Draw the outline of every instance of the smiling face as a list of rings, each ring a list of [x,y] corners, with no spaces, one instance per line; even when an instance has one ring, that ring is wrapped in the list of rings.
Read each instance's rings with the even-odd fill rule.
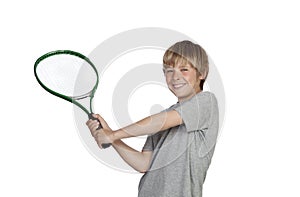
[[[185,40],[176,43],[167,49],[163,57],[163,66],[167,84],[169,88],[175,95],[177,97],[179,102],[186,100],[190,98],[203,90],[203,86],[209,71],[209,64],[208,57],[204,49],[199,45],[187,40]]]
[[[201,76],[194,67],[193,67],[188,63],[184,63],[186,64],[176,64],[173,66],[168,66],[164,68],[164,71],[168,87],[178,99],[179,102],[185,101],[201,91],[200,86],[200,82],[202,78]]]

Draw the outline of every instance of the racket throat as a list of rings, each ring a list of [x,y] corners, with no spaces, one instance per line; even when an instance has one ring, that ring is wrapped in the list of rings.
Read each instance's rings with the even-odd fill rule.
[[[93,90],[91,90],[91,91],[85,94],[78,96],[68,96],[73,100],[79,100],[84,99],[88,97],[90,97],[93,92]]]

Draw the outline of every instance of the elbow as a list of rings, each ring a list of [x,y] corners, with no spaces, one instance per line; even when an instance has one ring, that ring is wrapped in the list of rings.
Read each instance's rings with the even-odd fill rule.
[[[149,166],[148,165],[146,166],[141,166],[137,169],[136,169],[139,173],[143,173],[143,174],[147,172],[149,170]]]
[[[145,172],[149,171],[151,160],[152,152],[148,151],[145,151],[141,153],[141,157],[140,158],[136,164],[136,169],[134,169],[140,173],[147,173]]]
[[[141,165],[136,169],[139,173],[143,173],[143,174],[147,172],[149,169],[149,164],[143,164],[145,165]]]
[[[143,174],[147,172],[148,170],[149,169],[145,170],[147,169],[139,169],[138,172]]]

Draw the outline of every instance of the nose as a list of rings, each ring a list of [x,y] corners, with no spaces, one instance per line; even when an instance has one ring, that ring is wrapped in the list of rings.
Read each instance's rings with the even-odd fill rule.
[[[179,80],[181,76],[181,73],[176,69],[174,69],[173,76],[172,75],[173,80]]]

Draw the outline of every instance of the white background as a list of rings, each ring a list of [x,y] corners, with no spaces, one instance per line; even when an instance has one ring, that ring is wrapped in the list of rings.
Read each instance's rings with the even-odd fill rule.
[[[110,168],[100,163],[87,152],[80,140],[74,124],[72,106],[50,95],[40,88],[33,75],[33,65],[36,58],[49,51],[57,49],[71,49],[87,55],[100,43],[111,36],[130,29],[144,27],[160,27],[172,29],[183,33],[198,41],[210,54],[222,77],[226,94],[226,120],[221,132],[216,151],[204,185],[204,197],[227,196],[235,197],[270,196],[299,196],[299,178],[300,174],[299,147],[299,82],[298,73],[300,64],[299,55],[300,36],[299,25],[299,5],[296,0],[274,1],[261,0],[243,1],[234,0],[224,1],[112,1],[107,2],[95,1],[37,1],[2,1],[0,7],[0,39],[1,61],[0,84],[1,90],[0,177],[0,196],[136,196],[140,174],[125,173]]]

